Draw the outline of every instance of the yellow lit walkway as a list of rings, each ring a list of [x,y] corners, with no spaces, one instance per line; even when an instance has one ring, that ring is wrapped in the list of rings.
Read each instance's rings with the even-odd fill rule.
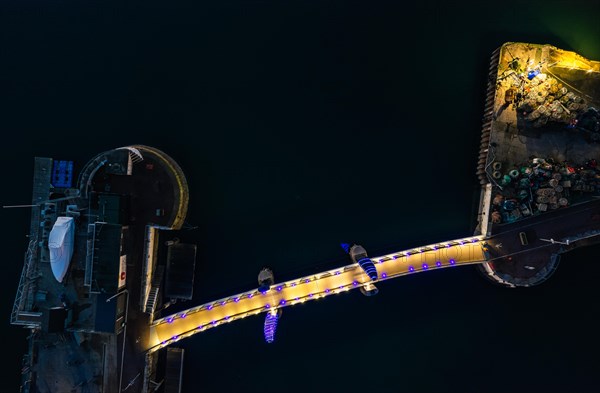
[[[257,289],[201,305],[157,320],[151,325],[146,348],[151,352],[207,329],[251,315],[316,299],[368,285],[371,281],[358,264],[352,264],[332,270],[273,285],[269,291],[262,295]],[[460,265],[479,263],[485,261],[481,235],[468,238],[454,240],[371,258],[377,268],[380,281],[414,273]]]

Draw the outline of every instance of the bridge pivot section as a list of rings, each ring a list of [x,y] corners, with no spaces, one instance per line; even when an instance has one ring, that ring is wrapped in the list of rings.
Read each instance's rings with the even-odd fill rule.
[[[271,308],[266,314],[264,325],[264,337],[266,342],[270,343],[274,342],[275,335],[279,319],[283,311],[279,308]],[[272,270],[265,267],[259,272],[258,279],[259,286],[258,291],[264,295],[270,290],[274,283],[274,276]]]
[[[372,296],[377,294],[379,289],[372,283],[378,279],[378,273],[374,263],[368,256],[366,250],[360,245],[354,244],[351,246],[346,243],[341,244],[341,246],[349,255],[353,263],[357,263],[370,279],[371,281],[360,287],[361,293],[366,296]]]

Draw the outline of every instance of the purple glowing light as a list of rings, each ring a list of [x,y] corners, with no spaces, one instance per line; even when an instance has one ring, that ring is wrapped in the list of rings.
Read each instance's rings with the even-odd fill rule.
[[[225,316],[224,318],[225,320],[229,320],[230,316]]]
[[[167,319],[167,323],[172,323],[174,319],[175,318],[171,317]]]
[[[422,266],[423,270],[426,270],[430,267],[426,264],[423,264]]]
[[[253,296],[253,294],[251,293],[250,294],[249,293],[247,297],[249,298],[252,298]]]
[[[337,271],[336,270],[335,275],[339,275],[340,273],[341,272]]]
[[[413,266],[409,266],[408,270],[410,271],[408,272],[414,272],[414,270],[415,270]]]
[[[308,283],[311,281],[309,279],[304,279],[306,280],[303,282]]]
[[[387,276],[387,275],[385,272],[381,274],[381,277],[385,279]]]
[[[216,321],[214,320],[212,321],[211,322],[212,325],[216,325]]]
[[[185,314],[181,314],[181,318],[184,318],[188,315],[184,313]]]
[[[276,291],[281,291],[282,290],[282,286],[278,286],[276,289],[278,290]]]
[[[170,340],[175,340],[179,337],[176,335],[171,337],[173,338]]]
[[[450,265],[455,265],[456,261],[454,259],[450,259],[449,261]]]
[[[443,264],[439,261],[437,261],[436,264],[437,267],[441,267],[442,265]]]
[[[268,308],[266,309],[270,308],[270,304],[267,303],[265,306],[265,308]]]
[[[234,300],[234,302],[237,302],[235,303],[239,302],[240,298],[239,297],[235,297]]]
[[[294,287],[296,286],[296,283],[292,283],[291,286]]]
[[[395,259],[394,260],[398,258],[399,257],[395,255],[391,257],[393,258],[391,259]]]
[[[204,328],[204,326],[203,325],[199,325],[198,328],[200,330]]]
[[[340,286],[339,288],[340,290],[344,288],[344,286]]]
[[[221,305],[225,305],[226,303],[226,301],[223,301],[222,300]]]
[[[358,282],[357,281],[353,281],[353,286],[357,286],[358,284]]]
[[[211,310],[213,307],[213,305],[208,305],[207,308],[207,310]]]
[[[311,299],[313,296],[313,294],[311,293],[308,295]]]
[[[328,293],[330,292],[330,289],[325,289],[325,292]]]
[[[286,300],[282,299],[280,302],[280,305],[285,305],[286,304]]]
[[[272,343],[274,340],[274,336],[276,331],[277,323],[279,316],[278,314],[274,314],[268,313],[266,316],[264,326],[264,336],[267,343]]]

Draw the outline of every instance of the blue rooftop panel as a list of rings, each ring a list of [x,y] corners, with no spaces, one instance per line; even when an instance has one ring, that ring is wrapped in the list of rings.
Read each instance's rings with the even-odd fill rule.
[[[73,161],[53,160],[53,166],[51,180],[52,185],[56,188],[71,188],[73,179]]]

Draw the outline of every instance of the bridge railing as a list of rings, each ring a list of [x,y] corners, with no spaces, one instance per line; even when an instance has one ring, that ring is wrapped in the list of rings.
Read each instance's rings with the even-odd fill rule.
[[[244,317],[270,311],[344,292],[352,289],[364,287],[372,284],[371,280],[356,263],[312,275],[272,285],[268,293],[256,289],[220,299],[155,320],[150,327],[150,340],[148,344],[151,351],[164,347],[191,335]],[[482,235],[441,242],[371,258],[378,270],[377,282],[414,273],[460,265],[480,263],[486,259],[483,249]]]

